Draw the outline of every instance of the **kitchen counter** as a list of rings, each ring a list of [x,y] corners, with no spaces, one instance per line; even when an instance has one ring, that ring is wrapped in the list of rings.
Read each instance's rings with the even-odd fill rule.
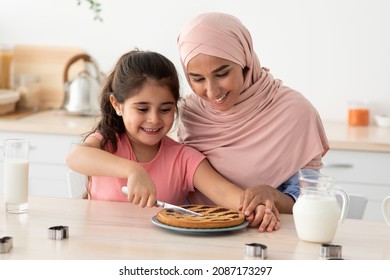
[[[368,126],[350,126],[344,123],[334,122],[324,122],[324,126],[329,142],[331,149],[338,150],[363,151],[370,152],[386,152],[390,153],[390,128],[382,128],[374,125]]]
[[[0,116],[0,131],[17,132],[42,133],[53,134],[78,135],[84,134],[92,129],[98,118],[94,116],[83,116],[71,115],[62,110],[47,110],[17,118],[9,118],[6,116]]]
[[[26,116],[21,118],[15,119],[0,116],[0,131],[19,132],[44,133],[57,134],[80,135],[90,131],[97,120],[97,117],[85,116],[78,116],[70,115],[61,110],[48,110]],[[340,150],[365,151],[372,152],[390,152],[390,128],[380,128],[373,125],[365,127],[353,127],[341,122],[328,122],[324,121],[324,125],[330,145],[331,149]]]

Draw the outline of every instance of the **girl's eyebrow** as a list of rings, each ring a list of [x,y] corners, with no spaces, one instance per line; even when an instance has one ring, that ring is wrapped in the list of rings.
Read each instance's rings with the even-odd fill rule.
[[[135,102],[132,104],[139,105],[147,105],[152,103],[150,102],[145,101],[141,101],[139,102]],[[161,105],[172,105],[170,104],[174,105],[175,103],[171,101],[166,101],[168,102],[162,102]]]
[[[226,64],[227,65],[223,65],[219,67],[212,71],[212,73],[216,73],[221,71],[230,66]],[[190,72],[188,72],[188,75],[191,76],[195,77],[202,76],[202,75],[196,73]]]
[[[161,103],[161,105],[174,105],[175,103],[171,101],[169,101]]]

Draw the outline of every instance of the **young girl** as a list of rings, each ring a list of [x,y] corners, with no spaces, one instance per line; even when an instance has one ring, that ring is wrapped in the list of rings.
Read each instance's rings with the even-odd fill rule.
[[[254,197],[250,203],[240,204],[244,191],[225,179],[213,169],[203,154],[188,146],[178,143],[166,136],[174,122],[177,103],[179,99],[179,82],[177,72],[172,62],[162,55],[154,52],[135,50],[123,55],[117,63],[114,70],[108,77],[102,90],[101,105],[101,119],[97,126],[85,139],[83,143],[73,148],[68,155],[67,164],[71,169],[89,176],[88,197],[95,200],[129,201],[142,207],[153,207],[157,199],[170,203],[179,205],[184,203],[186,196],[196,188],[218,205],[243,210],[252,226],[260,226],[260,230],[278,230],[279,220],[274,212],[264,214],[264,205],[260,205],[259,198]],[[127,198],[121,191],[122,186],[127,186],[129,192]]]

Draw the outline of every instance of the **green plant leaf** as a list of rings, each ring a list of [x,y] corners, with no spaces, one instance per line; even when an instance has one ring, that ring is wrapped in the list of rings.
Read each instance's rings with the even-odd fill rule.
[[[75,0],[77,1],[77,5],[80,6],[83,1],[88,3],[89,4],[89,8],[94,14],[94,20],[101,21],[102,23],[103,19],[101,16],[101,12],[102,10],[101,8],[101,4],[98,2],[94,0]]]

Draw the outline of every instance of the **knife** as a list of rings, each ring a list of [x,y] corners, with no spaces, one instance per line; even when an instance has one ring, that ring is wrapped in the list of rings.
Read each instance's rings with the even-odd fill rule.
[[[185,214],[192,214],[198,216],[203,216],[203,214],[198,213],[181,207],[164,202],[157,200],[156,205],[161,207],[167,209]],[[122,186],[122,193],[128,195],[128,189],[125,185],[123,188]]]

